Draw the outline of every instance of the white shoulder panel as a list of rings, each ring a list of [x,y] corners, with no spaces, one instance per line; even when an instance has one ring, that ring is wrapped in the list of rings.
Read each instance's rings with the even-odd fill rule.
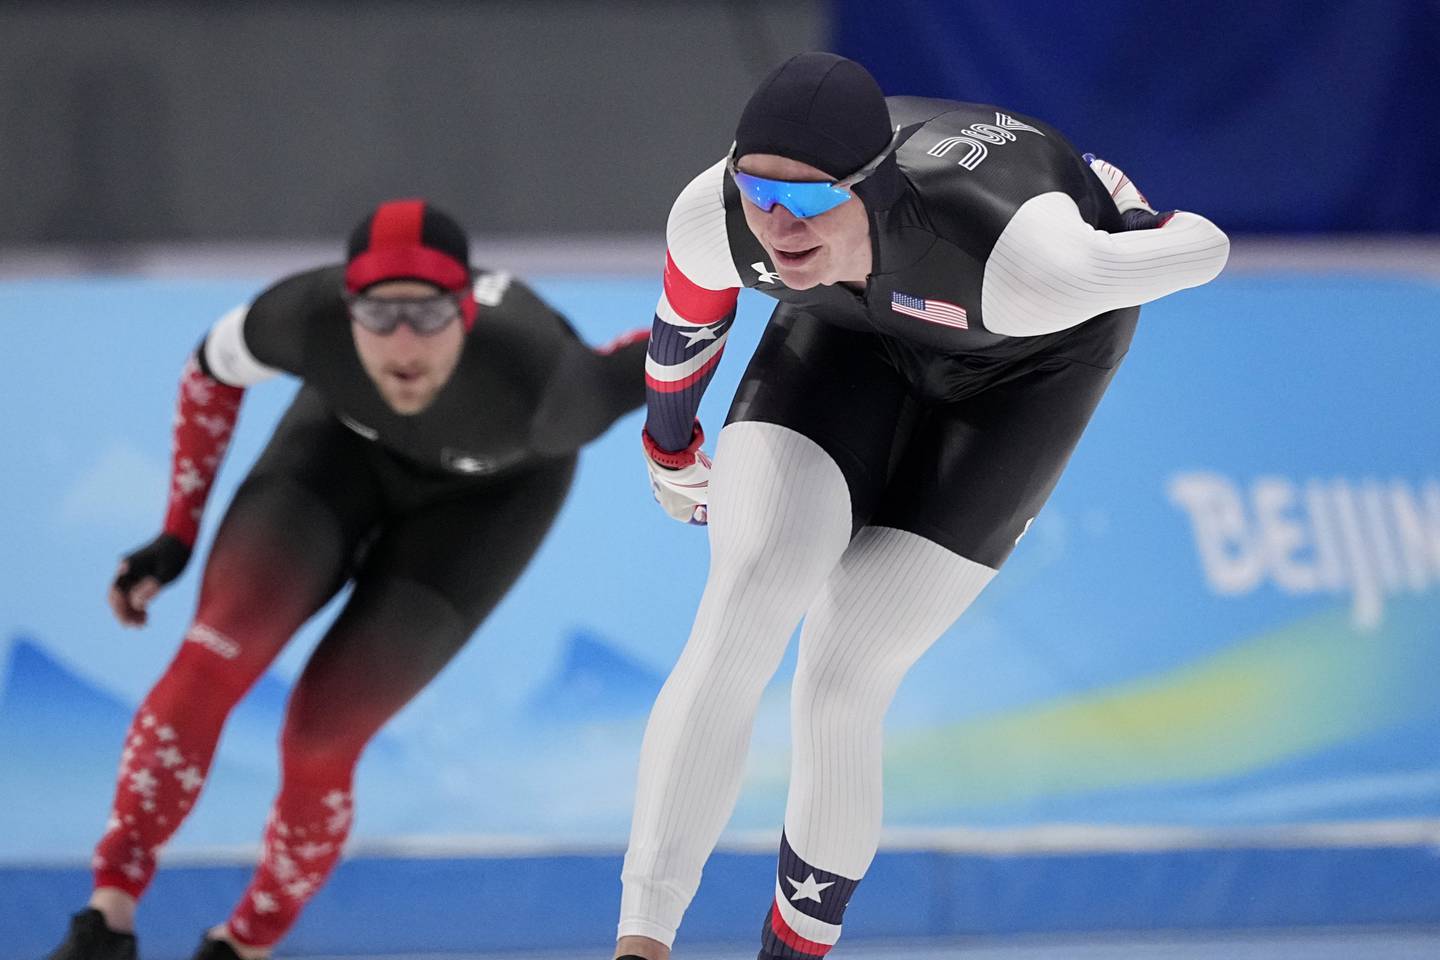
[[[731,256],[726,225],[723,191],[726,163],[722,160],[695,177],[682,191],[672,207],[667,224],[667,244],[670,257],[685,276],[699,286],[713,290],[721,290],[741,287],[742,283]]]
[[[206,364],[217,379],[232,386],[245,387],[276,376],[280,371],[260,363],[249,350],[244,338],[243,328],[249,305],[245,304],[228,311],[213,326],[205,341],[204,347]]]
[[[1204,217],[1181,211],[1161,228],[1112,234],[1097,230],[1085,223],[1071,197],[1054,191],[1032,198],[1020,207],[998,239],[985,265],[981,301],[984,324],[989,331],[1010,336],[1034,336],[1063,330],[1105,311],[1142,304],[1179,290],[1204,284],[1218,275],[1228,258],[1229,242],[1225,234]]]

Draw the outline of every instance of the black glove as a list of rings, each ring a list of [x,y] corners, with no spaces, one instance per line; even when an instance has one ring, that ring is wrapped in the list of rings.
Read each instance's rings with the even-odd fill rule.
[[[124,594],[146,577],[154,577],[161,586],[168,584],[182,573],[190,558],[192,549],[177,537],[167,533],[162,533],[150,542],[124,557],[125,570],[115,578],[114,585]]]
[[[1120,212],[1124,231],[1152,229],[1164,226],[1176,211],[1157,212],[1150,205],[1148,201],[1131,179],[1115,166],[1091,153],[1084,153],[1082,159],[1106,187]]]
[[[1159,228],[1163,226],[1177,211],[1154,212],[1140,208],[1135,208],[1122,213],[1123,230],[1128,231]]]

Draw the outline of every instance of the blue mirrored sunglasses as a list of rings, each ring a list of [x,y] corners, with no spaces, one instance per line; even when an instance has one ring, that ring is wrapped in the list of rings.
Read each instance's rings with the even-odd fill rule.
[[[798,218],[807,218],[819,215],[833,209],[851,198],[852,194],[847,190],[829,182],[798,182],[767,179],[736,171],[734,175],[735,182],[745,199],[763,211],[769,212],[778,202]]]
[[[727,159],[727,169],[744,198],[763,211],[769,212],[778,203],[796,217],[802,219],[816,216],[831,210],[853,197],[849,188],[870,176],[893,150],[901,137],[898,126],[893,137],[884,149],[858,171],[838,181],[790,181],[765,178],[739,171],[737,167],[736,147],[733,143]]]

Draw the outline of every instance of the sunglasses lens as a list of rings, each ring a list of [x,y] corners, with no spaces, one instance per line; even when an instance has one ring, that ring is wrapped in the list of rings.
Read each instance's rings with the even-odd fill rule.
[[[799,218],[813,217],[833,209],[852,197],[849,192],[831,183],[819,182],[797,182],[767,179],[736,171],[734,179],[743,196],[760,209],[769,212],[777,202]]]
[[[453,296],[442,296],[408,304],[409,310],[408,321],[410,325],[418,334],[425,335],[436,333],[460,317],[459,305]]]
[[[365,329],[376,334],[389,335],[402,323],[407,323],[416,334],[425,335],[436,334],[462,315],[457,298],[449,294],[433,297],[409,300],[382,299],[359,296],[350,300],[350,312],[353,319]]]
[[[350,303],[350,316],[362,327],[370,332],[383,335],[393,332],[400,322],[400,315],[384,302],[357,296]]]

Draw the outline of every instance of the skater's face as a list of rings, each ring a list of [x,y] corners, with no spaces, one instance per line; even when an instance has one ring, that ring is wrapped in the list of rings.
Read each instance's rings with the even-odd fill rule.
[[[862,200],[853,196],[832,209],[808,218],[796,217],[783,203],[775,203],[768,212],[746,199],[741,202],[748,227],[768,253],[782,282],[791,289],[803,290],[822,284],[865,283],[871,268],[870,227]],[[835,178],[806,163],[771,154],[747,154],[737,160],[736,166],[740,172],[771,180],[832,183]]]
[[[464,325],[457,312],[455,319],[436,332],[420,335],[407,323],[401,323],[388,333],[382,334],[370,331],[352,318],[351,327],[357,351],[364,368],[384,400],[396,412],[403,415],[419,413],[428,407],[454,371],[464,344]],[[377,299],[414,300],[434,297],[439,291],[432,285],[418,281],[398,280],[381,283],[367,289],[364,297]]]

